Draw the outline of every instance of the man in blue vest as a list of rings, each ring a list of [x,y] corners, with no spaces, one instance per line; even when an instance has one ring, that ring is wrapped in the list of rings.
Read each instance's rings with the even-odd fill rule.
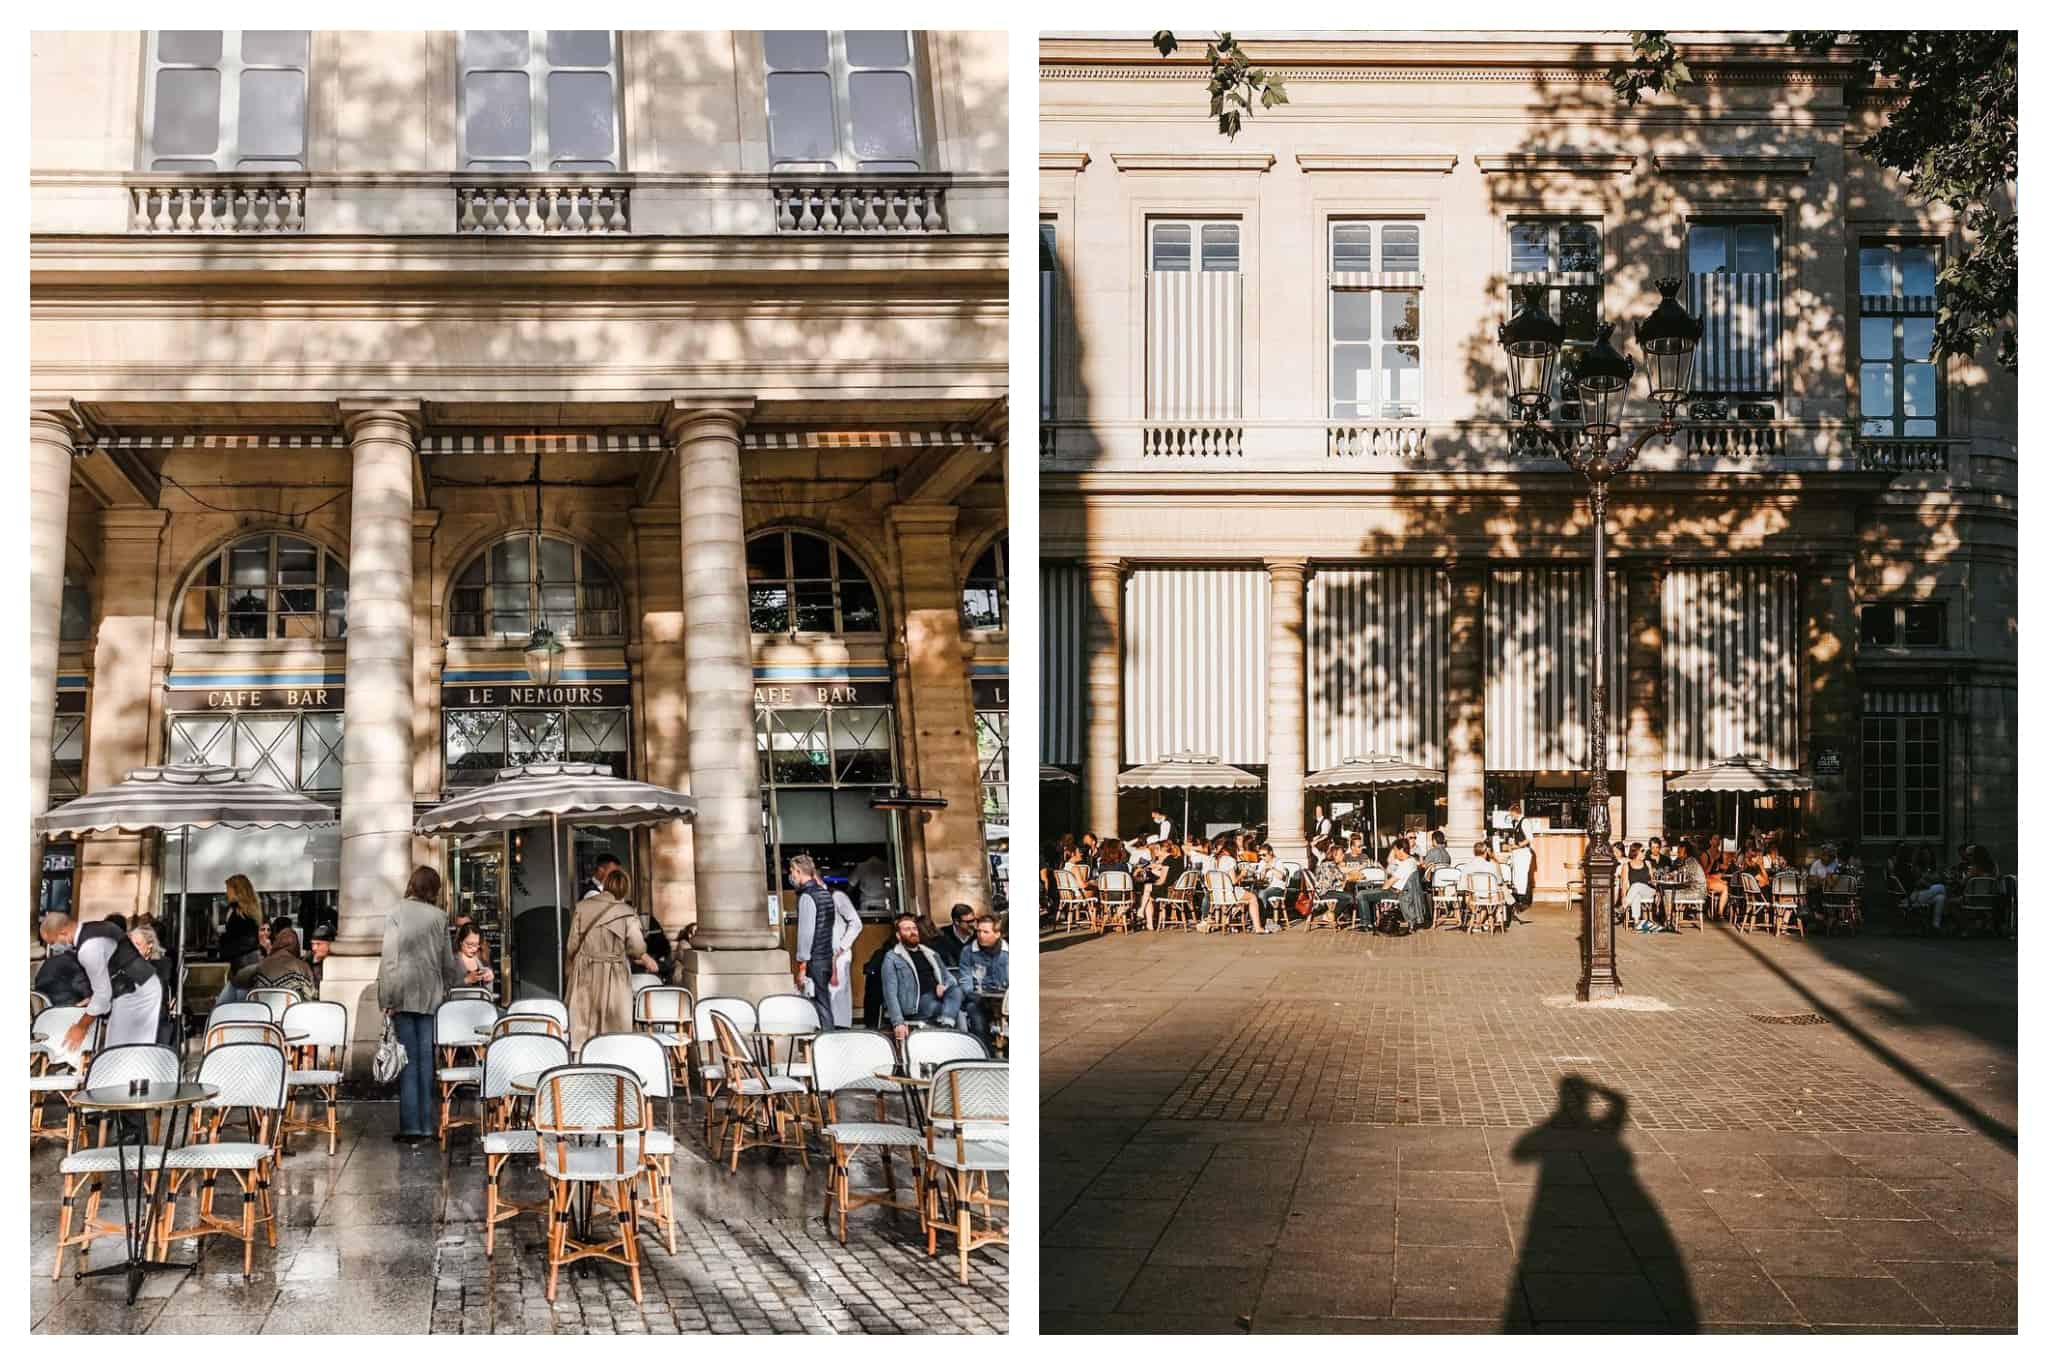
[[[819,1015],[821,1031],[834,1028],[830,992],[836,984],[836,960],[833,948],[836,913],[830,891],[809,855],[798,855],[789,862],[789,880],[798,893],[794,976],[800,990],[807,990]]]

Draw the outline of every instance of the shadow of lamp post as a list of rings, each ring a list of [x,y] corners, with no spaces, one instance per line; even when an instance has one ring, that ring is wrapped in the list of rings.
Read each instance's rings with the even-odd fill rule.
[[[1636,329],[1649,364],[1650,396],[1662,409],[1657,423],[1624,443],[1619,418],[1636,363],[1612,347],[1613,324],[1600,326],[1595,344],[1581,356],[1569,377],[1586,418],[1578,427],[1546,427],[1553,374],[1564,338],[1564,328],[1544,311],[1540,287],[1524,289],[1518,312],[1498,329],[1498,340],[1508,358],[1512,408],[1519,419],[1511,437],[1516,453],[1547,450],[1587,480],[1593,533],[1592,593],[1593,643],[1587,870],[1581,941],[1582,972],[1576,993],[1582,1001],[1610,1000],[1620,995],[1611,904],[1615,862],[1610,845],[1608,765],[1608,605],[1605,573],[1608,484],[1632,466],[1649,442],[1671,439],[1685,429],[1676,412],[1686,400],[1702,325],[1677,301],[1678,279],[1658,280],[1662,301]]]

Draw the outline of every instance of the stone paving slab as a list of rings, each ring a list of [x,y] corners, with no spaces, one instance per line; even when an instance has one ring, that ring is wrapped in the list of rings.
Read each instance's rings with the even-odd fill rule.
[[[1655,996],[1668,1010],[1623,1013],[1557,1007],[1577,976],[1575,933],[1562,913],[1504,935],[1119,936],[1071,946],[1043,961],[1042,1331],[1063,1332],[1732,1331],[2013,1330],[2017,1321],[2016,963],[2011,945],[1874,938],[1782,942],[1715,933],[1624,938],[1621,971],[1630,996]],[[1815,1013],[1821,1024],[1770,1022]]]
[[[931,1258],[913,1216],[870,1208],[849,1215],[849,1245],[841,1247],[822,1217],[824,1178],[817,1156],[808,1175],[793,1161],[747,1153],[736,1177],[701,1151],[701,1121],[677,1107],[677,1251],[671,1255],[646,1222],[641,1243],[643,1302],[634,1303],[622,1269],[600,1266],[586,1277],[564,1270],[554,1304],[545,1299],[547,1273],[540,1217],[529,1214],[499,1226],[495,1257],[483,1252],[483,1170],[473,1136],[452,1141],[450,1152],[393,1145],[394,1104],[345,1104],[340,1152],[302,1148],[286,1158],[276,1192],[281,1225],[276,1249],[258,1247],[252,1279],[240,1275],[240,1244],[211,1238],[197,1273],[151,1275],[135,1308],[126,1308],[117,1276],[74,1284],[68,1258],[62,1279],[50,1279],[58,1214],[55,1146],[40,1143],[32,1157],[30,1319],[36,1333],[387,1333],[418,1334],[770,1332],[779,1333],[1001,1333],[1008,1329],[1008,1251],[1004,1246],[976,1250],[963,1286],[947,1239]],[[506,1191],[516,1198],[536,1198],[542,1185],[531,1171],[514,1176]],[[854,1184],[880,1184],[879,1167],[858,1166]],[[94,1244],[103,1262],[119,1252],[114,1239]]]

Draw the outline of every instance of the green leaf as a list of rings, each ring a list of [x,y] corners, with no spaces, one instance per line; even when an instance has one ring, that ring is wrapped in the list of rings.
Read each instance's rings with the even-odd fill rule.
[[[1169,57],[1178,49],[1178,42],[1173,32],[1164,30],[1155,32],[1152,39],[1153,44],[1162,57]]]

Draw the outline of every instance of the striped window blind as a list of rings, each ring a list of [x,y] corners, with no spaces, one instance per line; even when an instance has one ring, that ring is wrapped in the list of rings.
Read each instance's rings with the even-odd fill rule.
[[[1229,220],[1189,221],[1154,220],[1149,226],[1147,289],[1146,417],[1163,421],[1194,422],[1242,418],[1242,288],[1241,223]]]
[[[1694,392],[1703,395],[1770,395],[1778,392],[1781,320],[1779,228],[1775,221],[1707,221],[1691,222],[1687,236],[1687,265],[1690,309],[1704,327],[1694,374]]]
[[[1131,571],[1125,584],[1123,710],[1125,762],[1150,763],[1170,753],[1186,751],[1217,754],[1225,763],[1266,763],[1267,657],[1270,585],[1263,565],[1250,567],[1149,568]]]
[[[1799,739],[1801,660],[1797,574],[1790,567],[1748,565],[1726,568],[1678,567],[1666,576],[1662,601],[1665,643],[1666,765],[1671,770],[1686,770],[1748,753],[1773,766],[1795,769],[1803,767]]]
[[[1041,612],[1042,622],[1040,700],[1040,730],[1045,764],[1075,768],[1084,762],[1086,663],[1084,628],[1087,604],[1086,574],[1081,565],[1065,562],[1041,562]]]
[[[1308,764],[1311,771],[1333,766],[1348,758],[1379,752],[1431,767],[1443,767],[1446,729],[1443,670],[1449,602],[1447,578],[1433,566],[1383,566],[1367,568],[1318,568],[1307,587]]]
[[[1592,606],[1588,566],[1499,568],[1490,573],[1486,599],[1486,642],[1485,767],[1500,771],[1580,770],[1588,766],[1592,693]],[[1626,606],[1624,578],[1611,569],[1608,575],[1609,633],[1608,652],[1609,770],[1624,767]]]

